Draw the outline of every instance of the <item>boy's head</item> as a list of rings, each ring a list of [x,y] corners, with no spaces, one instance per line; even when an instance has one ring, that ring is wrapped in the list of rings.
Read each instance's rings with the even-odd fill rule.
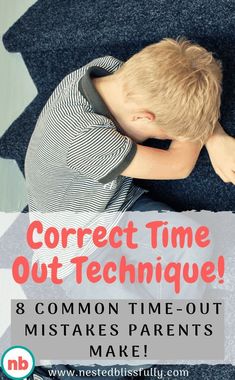
[[[202,47],[181,38],[177,40],[166,39],[146,47],[126,61],[116,73],[123,84],[123,90],[126,106],[135,104],[139,112],[133,111],[138,119],[145,119],[155,126],[165,134],[173,139],[187,139],[193,141],[199,140],[204,143],[212,132],[219,117],[222,73],[220,62],[216,61],[212,54]]]

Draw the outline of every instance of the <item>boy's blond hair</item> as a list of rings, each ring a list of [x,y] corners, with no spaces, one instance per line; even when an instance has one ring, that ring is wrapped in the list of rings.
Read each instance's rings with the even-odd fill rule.
[[[126,61],[117,73],[123,79],[125,95],[130,99],[139,99],[139,104],[141,99],[145,98],[145,105],[147,105],[148,111],[153,112],[156,116],[156,124],[174,138],[182,138],[194,141],[198,140],[204,143],[212,133],[220,114],[220,104],[222,75],[221,64],[206,49],[183,38],[175,40],[167,38],[159,42],[146,47]]]

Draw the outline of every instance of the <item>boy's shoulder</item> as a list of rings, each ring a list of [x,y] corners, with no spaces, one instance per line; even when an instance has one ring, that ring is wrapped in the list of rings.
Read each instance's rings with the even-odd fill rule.
[[[114,57],[109,55],[110,56],[105,56],[97,58],[93,60],[84,66],[82,67],[87,69],[92,66],[101,67],[107,70],[111,73],[116,71],[123,63],[122,61]]]
[[[72,116],[76,117],[78,129],[83,129],[89,127],[89,125],[97,125],[104,126],[108,124],[111,126],[115,127],[112,121],[112,117],[106,105],[100,96],[95,87],[92,80],[95,77],[99,77],[109,75],[116,71],[122,64],[123,62],[111,56],[107,56],[95,59],[77,70],[71,73],[61,82],[56,91],[59,95],[58,112],[60,116],[60,120],[64,120],[68,117],[72,119]]]
[[[123,62],[112,56],[104,56],[93,60],[85,65],[67,75],[58,85],[55,89],[45,105],[41,115],[40,121],[44,123],[50,122],[51,117],[59,125],[61,130],[65,124],[66,126],[66,131],[75,130],[80,131],[86,129],[91,126],[105,126],[109,125],[115,127],[112,121],[112,118],[105,104],[100,97],[92,82],[92,78],[95,76],[100,76],[112,74],[114,72],[121,66]]]
[[[80,79],[85,75],[95,75],[99,75],[99,69],[104,70],[111,74],[115,72],[123,63],[122,61],[112,56],[103,56],[105,57],[100,57],[93,60],[81,67],[72,72],[65,77],[62,82],[66,80],[73,79],[73,78]]]

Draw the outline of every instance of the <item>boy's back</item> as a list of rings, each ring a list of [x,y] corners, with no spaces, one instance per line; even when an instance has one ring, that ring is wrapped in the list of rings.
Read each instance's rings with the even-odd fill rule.
[[[113,57],[104,57],[93,61],[80,69],[68,75],[57,87],[46,104],[39,118],[27,151],[25,166],[30,211],[52,212],[65,211],[85,212],[122,211],[130,207],[144,191],[133,185],[133,179],[119,175],[130,163],[136,152],[136,145],[131,139],[117,131],[117,126],[112,122],[110,113],[92,83],[91,78],[95,76],[104,76],[112,73],[118,69],[122,63]]]
[[[26,157],[25,169],[30,211],[64,211],[85,212],[124,211],[130,208],[144,191],[133,184],[133,178],[154,179],[171,179],[184,178],[190,174],[197,160],[201,147],[213,133],[218,123],[222,76],[220,64],[203,48],[184,39],[175,40],[166,39],[146,47],[124,63],[112,57],[100,58],[67,76],[58,86],[42,111],[31,139]],[[172,143],[167,151],[143,146],[142,142],[149,138],[171,139]]]

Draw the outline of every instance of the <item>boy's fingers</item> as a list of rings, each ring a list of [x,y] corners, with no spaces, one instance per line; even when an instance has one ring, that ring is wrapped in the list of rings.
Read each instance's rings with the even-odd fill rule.
[[[228,177],[219,169],[218,168],[216,172],[217,174],[225,183],[229,183],[230,181]]]
[[[231,181],[233,184],[234,186],[235,184],[235,172],[233,171],[232,170],[231,177]]]
[[[220,175],[224,182],[229,183],[231,183],[235,185],[235,173],[232,171],[231,171],[228,176],[221,172],[221,175]]]

